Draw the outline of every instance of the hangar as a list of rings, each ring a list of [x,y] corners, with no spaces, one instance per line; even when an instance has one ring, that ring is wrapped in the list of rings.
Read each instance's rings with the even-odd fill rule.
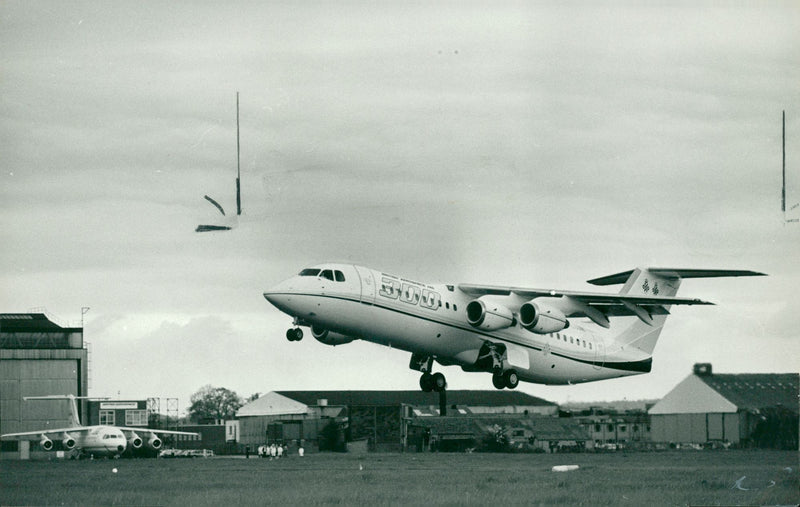
[[[83,327],[71,327],[60,325],[44,313],[0,313],[0,433],[10,433],[37,430],[49,424],[63,426],[68,424],[67,414],[59,403],[25,402],[22,397],[67,394],[86,396],[88,389],[88,352],[83,343]],[[4,441],[0,449],[2,458],[25,459],[30,455],[30,442]],[[85,403],[79,403],[79,411],[85,414]]]
[[[798,388],[800,375],[796,373],[772,374],[713,374],[711,364],[699,363],[694,366],[693,374],[686,378],[649,410],[651,421],[651,437],[654,442],[677,444],[685,443],[702,444],[716,443],[746,447],[764,447],[790,449],[798,449]]]
[[[303,441],[306,449],[342,448],[346,442],[366,441],[371,451],[398,451],[405,448],[407,443],[407,422],[413,418],[437,415],[441,412],[439,394],[415,391],[278,391],[269,393],[241,407],[237,413],[240,431],[240,444],[253,448],[270,441]],[[511,414],[553,416],[558,414],[558,406],[554,403],[517,391],[487,391],[453,390],[447,392],[447,403],[451,414]]]

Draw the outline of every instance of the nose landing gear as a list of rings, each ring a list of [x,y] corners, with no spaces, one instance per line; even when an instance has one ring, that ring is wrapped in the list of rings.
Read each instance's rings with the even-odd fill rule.
[[[442,373],[438,372],[432,374],[425,371],[420,378],[419,383],[422,391],[427,392],[433,392],[431,391],[442,392],[445,390],[447,385],[445,377]]]
[[[302,329],[298,327],[299,328],[291,328],[286,331],[286,337],[288,341],[300,341],[303,337],[303,333]]]

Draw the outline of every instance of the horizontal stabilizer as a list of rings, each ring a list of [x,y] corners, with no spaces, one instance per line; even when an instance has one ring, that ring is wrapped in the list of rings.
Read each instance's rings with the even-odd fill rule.
[[[205,225],[198,225],[194,232],[202,232],[221,231],[230,230],[233,228],[228,226]]]
[[[706,278],[723,277],[760,276],[767,276],[763,273],[746,270],[725,270],[703,269],[681,269],[659,268],[649,268],[646,270],[653,274],[666,279]],[[634,270],[630,270],[623,272],[590,280],[587,283],[600,286],[622,284],[628,281]]]

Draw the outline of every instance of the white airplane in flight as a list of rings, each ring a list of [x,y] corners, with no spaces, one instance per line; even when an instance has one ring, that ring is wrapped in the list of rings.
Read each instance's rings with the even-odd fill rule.
[[[144,446],[151,450],[158,450],[162,445],[162,440],[157,436],[162,434],[198,436],[198,433],[141,428],[134,428],[102,425],[82,426],[79,420],[76,399],[86,399],[88,398],[71,395],[53,395],[49,396],[24,397],[25,400],[68,400],[70,404],[69,426],[65,428],[50,429],[0,435],[0,439],[19,440],[28,440],[24,437],[39,437],[41,447],[47,451],[53,450],[54,442],[48,435],[57,440],[61,440],[62,447],[66,450],[75,450],[84,455],[100,457],[105,456],[112,457],[121,455],[129,445],[133,449],[138,449]],[[144,435],[145,440],[138,434]]]
[[[295,326],[309,326],[314,337],[326,345],[340,345],[359,339],[412,352],[410,368],[421,372],[420,385],[423,391],[444,391],[447,382],[441,372],[432,373],[434,360],[442,365],[459,365],[464,371],[492,373],[492,384],[499,389],[517,387],[519,380],[550,385],[581,383],[650,372],[655,345],[672,305],[708,305],[712,303],[695,299],[675,297],[682,279],[764,275],[753,271],[642,268],[590,280],[593,285],[625,284],[617,294],[465,284],[455,285],[429,284],[350,264],[324,264],[302,270],[299,274],[264,292],[264,297],[281,311],[293,317]],[[288,330],[286,336],[291,342],[302,339],[303,331],[296,327]]]

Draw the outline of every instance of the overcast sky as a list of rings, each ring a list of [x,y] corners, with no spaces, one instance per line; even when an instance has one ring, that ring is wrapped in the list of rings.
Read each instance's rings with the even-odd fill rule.
[[[585,280],[639,266],[752,269],[770,274],[768,278],[684,281],[680,295],[713,300],[719,306],[676,308],[661,335],[651,374],[564,388],[522,384],[520,390],[555,401],[658,398],[689,374],[694,362],[712,362],[716,372],[797,372],[800,367],[799,224],[784,224],[781,212],[781,110],[787,112],[788,205],[800,203],[800,8],[796,2],[711,3],[479,2],[4,2],[0,3],[0,227],[0,312],[24,312],[41,307],[74,324],[86,305],[85,340],[92,344],[90,395],[178,398],[184,410],[190,395],[206,383],[233,389],[240,394],[297,389],[417,389],[418,373],[408,369],[408,353],[361,342],[331,349],[311,339],[290,343],[283,337],[292,320],[264,301],[261,292],[308,265],[329,260],[352,262],[429,282],[507,284],[587,291]],[[241,163],[244,214],[237,230],[196,235],[194,227],[219,217],[202,195],[211,194],[229,213],[235,211],[236,91],[240,91]],[[451,389],[491,389],[490,376],[443,367]]]

